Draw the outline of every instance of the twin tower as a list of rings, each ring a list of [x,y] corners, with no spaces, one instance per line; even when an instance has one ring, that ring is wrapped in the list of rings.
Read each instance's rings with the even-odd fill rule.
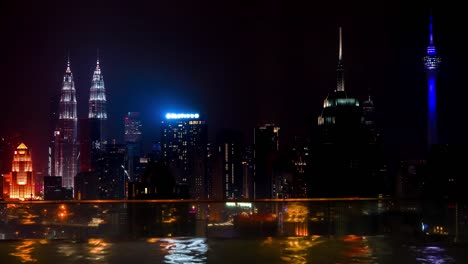
[[[79,160],[91,156],[91,152],[93,148],[99,148],[101,144],[105,142],[105,121],[107,120],[106,99],[106,94],[103,77],[98,58],[92,78],[88,104],[88,118],[82,124],[80,121],[80,143],[78,140],[78,127],[77,106],[76,93],[69,59],[63,80],[59,104],[58,118],[54,133],[53,146],[53,150],[49,154],[49,175],[58,176],[62,176],[62,186],[68,188],[74,188],[74,178],[78,172],[78,164]],[[91,166],[82,165],[80,170],[91,170]]]

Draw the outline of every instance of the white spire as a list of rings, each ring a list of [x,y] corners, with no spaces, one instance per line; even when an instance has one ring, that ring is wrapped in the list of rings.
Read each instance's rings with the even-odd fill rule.
[[[339,27],[339,61],[342,61],[342,29],[343,28]]]
[[[70,57],[68,53],[67,60],[67,66],[66,73],[71,73],[70,64]]]

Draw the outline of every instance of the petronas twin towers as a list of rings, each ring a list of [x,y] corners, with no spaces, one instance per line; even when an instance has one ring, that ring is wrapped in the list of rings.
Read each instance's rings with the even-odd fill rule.
[[[54,134],[54,147],[51,170],[52,175],[62,177],[62,186],[68,188],[74,188],[74,178],[78,171],[79,146],[78,137],[78,125],[77,108],[76,91],[70,66],[70,62],[68,59],[67,66],[63,80],[59,105],[58,122]],[[106,103],[106,94],[103,77],[98,58],[97,60],[96,67],[93,74],[91,84],[88,105],[89,106],[88,117],[92,124],[96,124],[99,137],[91,139],[104,142],[104,124],[107,119]]]

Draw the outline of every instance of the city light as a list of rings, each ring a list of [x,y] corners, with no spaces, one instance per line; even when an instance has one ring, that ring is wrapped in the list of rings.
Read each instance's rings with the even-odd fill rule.
[[[197,113],[168,113],[165,115],[166,119],[197,119],[201,116]]]

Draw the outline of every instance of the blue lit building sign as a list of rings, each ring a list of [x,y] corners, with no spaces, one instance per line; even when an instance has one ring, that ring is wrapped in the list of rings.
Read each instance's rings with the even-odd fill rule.
[[[197,119],[201,116],[197,113],[168,113],[165,115],[166,119]]]

